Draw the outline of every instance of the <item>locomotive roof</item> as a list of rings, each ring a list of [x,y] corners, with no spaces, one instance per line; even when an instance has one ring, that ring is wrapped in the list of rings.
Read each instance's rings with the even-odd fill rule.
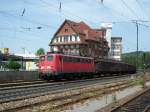
[[[108,62],[117,63],[124,64],[128,65],[133,66],[133,65],[126,63],[122,61],[115,60],[111,59],[100,59],[96,62],[103,61],[104,62]]]
[[[61,56],[74,57],[79,58],[83,58],[94,59],[91,57],[86,57],[74,55],[68,55],[57,53],[49,53],[45,55],[57,55]]]

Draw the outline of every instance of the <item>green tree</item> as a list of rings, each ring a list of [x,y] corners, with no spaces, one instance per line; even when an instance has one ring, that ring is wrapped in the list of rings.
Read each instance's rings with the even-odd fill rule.
[[[149,69],[150,61],[150,52],[147,52],[139,51],[138,62],[138,67],[136,68],[140,69],[144,69],[142,70]],[[130,53],[126,53],[122,55],[122,61],[130,64],[136,66],[137,64],[137,53],[136,52],[132,52]]]
[[[12,59],[10,59],[7,65],[7,68],[13,70],[18,70],[22,67],[21,66],[19,63]]]
[[[36,55],[41,55],[45,54],[45,50],[43,48],[39,48],[36,53]]]

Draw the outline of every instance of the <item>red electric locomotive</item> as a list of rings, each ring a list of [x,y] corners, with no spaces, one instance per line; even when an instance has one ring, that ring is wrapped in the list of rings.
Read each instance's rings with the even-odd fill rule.
[[[39,71],[40,77],[46,80],[54,79],[69,78],[88,76],[89,77],[93,77],[93,75],[96,75],[100,76],[102,74],[110,74],[110,76],[112,76],[118,74],[131,74],[136,72],[136,68],[134,66],[118,61],[107,59],[100,59],[97,61],[94,60],[94,58],[87,57],[75,56],[66,55],[55,53],[48,53],[48,54],[40,56],[39,65]]]
[[[54,79],[67,78],[79,76],[85,74],[87,75],[95,72],[95,66],[94,59],[89,57],[73,56],[60,54],[52,53],[47,53],[49,54],[40,56],[39,65],[39,69],[40,77],[47,80]]]

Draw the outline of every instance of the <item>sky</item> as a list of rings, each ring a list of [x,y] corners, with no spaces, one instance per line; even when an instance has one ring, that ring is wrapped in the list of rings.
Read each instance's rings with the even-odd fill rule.
[[[35,53],[39,48],[44,48],[46,52],[50,50],[48,45],[50,41],[54,34],[66,18],[67,19],[78,22],[83,21],[88,24],[92,28],[101,28],[101,23],[106,22],[113,24],[112,31],[112,36],[122,37],[123,41],[123,52],[131,52],[136,50],[136,25],[132,20],[138,20],[139,26],[139,51],[150,51],[150,12],[149,14],[150,6],[150,0],[102,0],[103,2],[102,4],[101,0],[0,0],[0,48],[4,47],[8,47],[10,49],[10,53],[23,53],[23,49],[25,48],[27,52],[31,53]],[[61,2],[61,8],[59,7]]]

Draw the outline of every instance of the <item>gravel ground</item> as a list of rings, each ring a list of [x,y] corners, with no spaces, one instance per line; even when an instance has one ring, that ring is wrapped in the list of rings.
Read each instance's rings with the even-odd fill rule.
[[[72,89],[74,90],[69,89],[64,92],[59,93],[55,94],[51,94],[43,96],[32,98],[19,101],[15,101],[6,103],[0,104],[0,111],[2,111],[6,109],[10,109],[15,107],[19,107],[24,105],[28,105],[40,102],[42,102],[53,99],[62,97],[71,96],[77,94],[86,93],[86,92],[98,89],[103,89],[110,86],[115,85],[113,86],[120,84],[124,82],[120,82],[118,83],[109,84],[103,85],[99,85],[95,84],[90,86],[78,88],[79,89]],[[41,111],[41,108],[46,108],[45,107],[44,105],[44,107],[40,106],[41,107],[37,106],[39,107],[34,106],[36,107],[34,108],[40,108]],[[36,110],[38,109],[34,109]]]
[[[118,82],[120,83],[115,82],[117,83],[114,83],[102,85],[95,84],[90,86],[78,88],[76,89],[66,89],[66,91],[64,92],[59,93],[55,94],[51,94],[43,96],[27,99],[19,101],[17,101],[6,103],[0,104],[0,111],[2,111],[6,109],[10,109],[15,107],[19,107],[25,105],[31,105],[35,103],[38,103],[53,99],[62,97],[71,96],[76,94],[87,93],[89,91],[95,90],[97,89],[101,90],[108,87],[113,85],[117,85],[122,83],[124,82]],[[20,110],[17,112],[38,112],[36,111],[40,112],[45,111],[47,109],[48,109],[47,112],[49,111],[49,112],[51,111],[47,108],[50,108],[54,106],[61,105],[59,104],[67,102],[73,99],[68,99],[66,100],[65,100],[53,103],[54,102],[50,103],[46,103],[42,105],[38,106],[34,106],[27,109],[24,109],[20,111]],[[51,112],[57,112],[54,108],[54,111],[52,108]]]

